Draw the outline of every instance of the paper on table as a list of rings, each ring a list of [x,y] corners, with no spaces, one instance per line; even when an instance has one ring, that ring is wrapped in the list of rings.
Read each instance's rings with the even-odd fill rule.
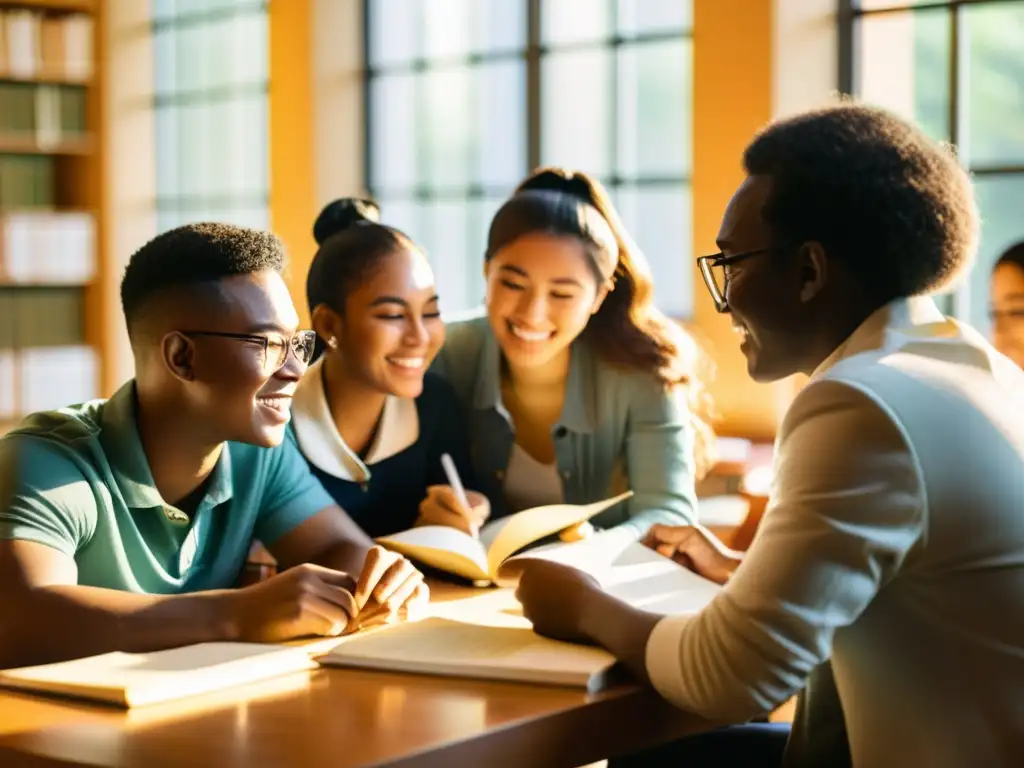
[[[507,560],[500,573],[502,585],[511,585],[517,581],[524,564],[532,559],[543,559],[572,566],[593,575],[605,591],[637,608],[667,615],[693,614],[705,607],[721,589],[719,585],[701,577],[636,541],[630,532],[614,529],[571,544],[553,544],[523,553]]]
[[[149,704],[218,690],[313,668],[309,653],[302,648],[257,644],[224,642],[199,644],[148,653],[130,653],[116,652],[59,663],[0,671],[0,685],[104,701],[128,707]]]

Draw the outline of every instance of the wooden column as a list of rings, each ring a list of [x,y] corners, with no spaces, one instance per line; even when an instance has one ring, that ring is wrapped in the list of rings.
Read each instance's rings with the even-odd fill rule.
[[[693,169],[693,234],[694,257],[716,252],[715,241],[724,207],[743,178],[742,153],[756,131],[772,118],[773,26],[773,4],[771,0],[694,0]],[[721,420],[718,429],[721,434],[771,439],[775,433],[777,387],[754,384],[749,378],[736,336],[731,330],[729,317],[717,313],[694,263],[696,292],[694,315],[694,328],[713,356],[718,372],[711,388]]]
[[[305,292],[305,277],[315,249],[312,226],[317,211],[316,196],[312,78],[312,33],[311,0],[284,0],[269,3],[269,137],[270,227],[286,244],[290,261],[288,284],[303,324],[308,325]]]

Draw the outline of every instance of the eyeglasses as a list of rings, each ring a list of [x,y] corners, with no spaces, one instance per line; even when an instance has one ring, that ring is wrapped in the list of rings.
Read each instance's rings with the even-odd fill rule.
[[[729,274],[728,267],[754,256],[775,250],[776,246],[767,247],[728,256],[721,253],[699,257],[697,262],[706,285],[713,299],[718,312],[723,313],[730,311],[726,297]]]
[[[313,330],[300,330],[289,339],[273,339],[266,336],[207,331],[180,331],[185,337],[205,336],[232,339],[262,346],[262,363],[265,373],[274,374],[285,365],[290,350],[303,365],[308,365],[312,358],[314,351],[316,335]]]

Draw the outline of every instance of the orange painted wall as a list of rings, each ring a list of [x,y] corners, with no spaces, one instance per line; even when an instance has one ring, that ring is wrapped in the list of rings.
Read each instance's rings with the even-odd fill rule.
[[[288,250],[290,265],[287,280],[304,326],[308,324],[304,282],[316,246],[311,232],[316,210],[314,164],[311,0],[282,0],[269,3],[269,117],[270,227],[284,242]]]
[[[772,42],[773,4],[771,0],[694,0],[693,129],[693,243],[695,256],[717,252],[715,241],[724,207],[743,177],[742,152],[756,131],[772,118]],[[770,439],[775,435],[777,404],[790,384],[760,385],[751,382],[728,316],[718,314],[694,264],[696,291],[694,317],[690,329],[713,357],[718,372],[710,388],[721,419],[717,429],[721,434]]]

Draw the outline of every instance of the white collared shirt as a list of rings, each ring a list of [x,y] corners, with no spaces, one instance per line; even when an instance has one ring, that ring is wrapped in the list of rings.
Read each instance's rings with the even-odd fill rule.
[[[371,474],[369,467],[401,452],[415,444],[419,437],[419,420],[415,400],[390,395],[386,398],[383,412],[373,441],[363,460],[347,446],[337,428],[327,400],[323,379],[323,359],[311,365],[298,385],[292,405],[292,424],[300,450],[309,462],[328,475],[353,482],[368,482]]]
[[[647,667],[655,688],[679,707],[709,717],[740,721],[777,707],[802,688],[813,668],[830,658],[855,767],[1017,766],[1024,751],[1024,375],[974,331],[942,317],[930,298],[896,302],[872,315],[814,374],[787,413],[777,438],[774,492],[759,532],[735,576],[705,610],[694,616],[668,617],[657,623],[646,648]]]

